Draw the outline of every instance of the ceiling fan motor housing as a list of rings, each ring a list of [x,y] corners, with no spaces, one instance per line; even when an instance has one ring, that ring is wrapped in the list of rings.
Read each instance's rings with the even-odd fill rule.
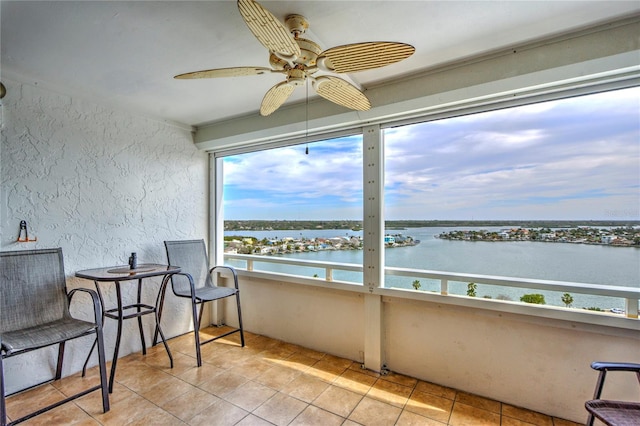
[[[285,17],[285,24],[287,28],[290,32],[296,39],[302,34],[304,34],[309,27],[309,22],[304,16],[296,14],[292,14]]]
[[[307,76],[307,75],[304,69],[294,68],[287,71],[287,82],[295,86],[304,86]]]
[[[321,52],[320,46],[316,43],[307,39],[298,38],[294,40],[299,46],[301,51],[301,55],[292,60],[294,67],[298,65],[302,66],[310,75],[317,71],[317,67],[316,63],[318,56]],[[292,65],[286,60],[279,57],[277,53],[271,53],[269,59],[270,65],[277,70],[285,70]]]

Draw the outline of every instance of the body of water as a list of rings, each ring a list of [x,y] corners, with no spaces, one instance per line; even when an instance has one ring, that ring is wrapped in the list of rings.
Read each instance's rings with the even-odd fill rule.
[[[453,241],[435,238],[436,235],[458,229],[473,230],[499,230],[504,228],[452,228],[428,227],[402,230],[389,230],[388,233],[408,235],[422,242],[415,246],[389,248],[385,250],[385,266],[521,278],[527,278],[640,288],[640,248],[564,243],[516,241],[492,242]],[[252,236],[258,238],[304,238],[362,235],[362,231],[334,230],[298,230],[294,231],[228,231],[227,235]],[[477,297],[503,298],[518,301],[524,293],[544,293],[547,304],[563,306],[561,293],[493,286],[478,284],[476,292]],[[363,250],[346,250],[342,251],[324,251],[288,254],[287,257],[309,260],[362,264]],[[573,294],[573,307],[624,308],[624,301],[620,299]],[[316,273],[323,278],[324,269],[297,268],[286,265],[259,263],[257,269],[311,276]],[[411,288],[414,278],[408,277],[386,276],[385,287]],[[334,271],[334,280],[362,282],[362,273]],[[421,291],[439,291],[440,285],[438,280],[420,279]],[[450,293],[466,294],[468,283],[450,283]]]

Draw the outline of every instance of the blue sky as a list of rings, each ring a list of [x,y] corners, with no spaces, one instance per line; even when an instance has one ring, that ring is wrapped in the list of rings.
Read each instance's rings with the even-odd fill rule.
[[[640,220],[640,88],[630,89],[471,115],[385,130],[385,218],[390,219],[514,220],[519,219]],[[224,162],[224,206],[226,219],[288,219],[293,220],[362,219],[362,151],[360,135],[310,144],[308,156],[303,145],[227,157]]]

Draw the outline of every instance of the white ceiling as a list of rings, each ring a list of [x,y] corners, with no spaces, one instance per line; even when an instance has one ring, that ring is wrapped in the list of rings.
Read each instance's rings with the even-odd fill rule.
[[[269,67],[267,51],[253,36],[238,12],[235,1],[1,1],[1,72],[4,77],[47,87],[62,93],[78,96],[153,117],[193,126],[257,112],[264,93],[283,78],[280,74],[201,80],[174,80],[173,75],[204,69],[241,66]],[[640,1],[289,1],[266,1],[260,3],[281,20],[290,13],[303,14],[310,22],[310,28],[305,37],[314,40],[324,49],[343,44],[367,41],[401,41],[415,46],[417,52],[405,61],[382,68],[353,74],[348,77],[363,89],[440,65],[640,12]],[[305,88],[299,88],[288,102],[305,101]]]

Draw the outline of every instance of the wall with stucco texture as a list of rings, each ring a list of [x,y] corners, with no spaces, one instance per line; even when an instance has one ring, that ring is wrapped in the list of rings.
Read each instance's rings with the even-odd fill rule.
[[[488,398],[576,422],[584,422],[588,416],[583,404],[593,396],[597,374],[589,365],[594,361],[639,362],[640,335],[636,331],[602,327],[565,320],[558,320],[437,303],[385,297],[385,357],[388,367],[393,371],[451,388],[458,389]],[[608,375],[605,395],[609,399],[638,400],[638,382],[632,374],[614,374]]]
[[[2,101],[1,183],[0,249],[4,251],[56,247],[62,247],[68,287],[94,287],[92,282],[75,278],[75,272],[82,269],[125,264],[131,252],[137,251],[139,262],[166,263],[163,242],[168,239],[207,238],[208,182],[208,155],[196,149],[188,130],[33,86],[10,81],[3,81],[9,91]],[[8,393],[47,378],[55,365],[54,350],[42,350],[38,353],[9,358],[6,363]],[[167,335],[174,336],[192,330],[188,301],[169,296],[162,324]],[[91,341],[87,338],[68,346],[65,358],[64,376],[79,371]],[[136,321],[128,320],[120,350],[121,355],[141,350]],[[108,360],[112,355],[116,331],[115,322],[108,319],[104,329]],[[71,312],[81,317],[91,318],[89,299],[77,298]],[[160,280],[145,280],[143,298],[147,302],[154,302]],[[30,237],[37,237],[37,242],[17,243],[20,220],[27,220]],[[115,307],[114,286],[105,285],[106,307]],[[152,316],[146,316],[144,322],[148,346],[153,324]],[[135,288],[131,285],[124,288],[125,296],[133,299]],[[97,358],[94,354],[90,364],[96,364]]]

